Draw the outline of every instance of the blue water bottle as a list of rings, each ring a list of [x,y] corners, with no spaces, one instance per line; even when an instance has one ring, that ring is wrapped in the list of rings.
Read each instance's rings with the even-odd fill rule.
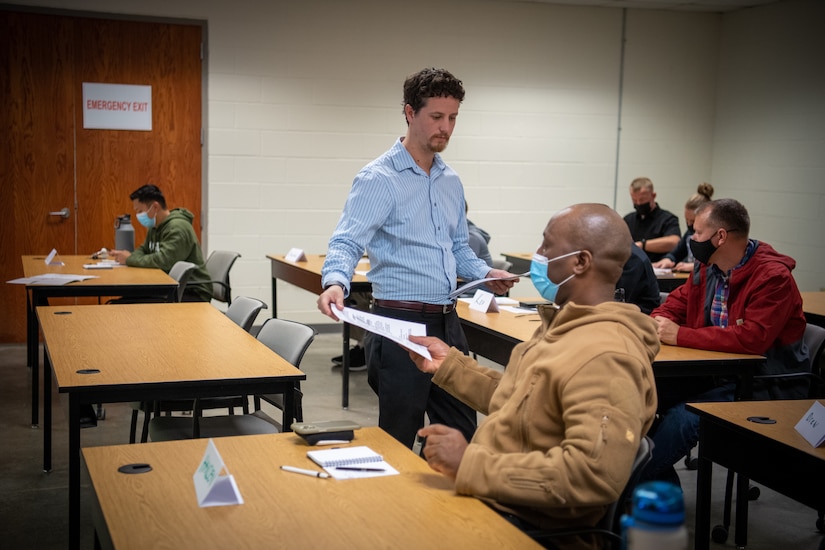
[[[684,500],[682,490],[674,484],[661,481],[651,481],[639,485],[633,493],[631,514],[622,516],[621,522],[623,534],[623,548],[630,550],[688,550],[688,533],[684,523],[685,519]]]

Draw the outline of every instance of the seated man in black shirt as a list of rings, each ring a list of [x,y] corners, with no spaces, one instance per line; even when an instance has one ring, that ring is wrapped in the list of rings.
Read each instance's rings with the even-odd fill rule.
[[[630,192],[635,211],[626,215],[624,219],[628,226],[635,244],[643,250],[652,262],[656,262],[673,249],[679,242],[681,235],[678,218],[671,213],[658,207],[652,181],[648,178],[635,178],[630,185]]]
[[[617,300],[637,305],[643,313],[649,314],[660,305],[660,293],[657,279],[650,261],[644,252],[633,243],[630,257],[624,266],[622,274],[616,285],[617,295]]]

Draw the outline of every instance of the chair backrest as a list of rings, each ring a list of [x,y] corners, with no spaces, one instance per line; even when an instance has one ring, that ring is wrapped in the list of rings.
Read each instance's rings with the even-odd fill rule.
[[[316,332],[312,327],[298,322],[277,318],[269,318],[262,326],[257,336],[259,340],[292,365],[298,368],[307,349],[314,339]]]
[[[807,347],[809,352],[809,356],[811,364],[811,371],[815,374],[822,375],[823,367],[822,363],[823,351],[825,351],[825,328],[808,323],[803,336],[803,340]]]
[[[183,261],[177,261],[169,271],[169,276],[176,280],[178,282],[177,297],[177,302],[181,301],[187,284],[193,270],[197,268],[197,265],[191,262]]]
[[[493,263],[492,267],[496,269],[500,269],[505,271],[509,271],[513,265],[510,261],[503,259],[493,259]]]
[[[229,273],[236,260],[242,255],[238,252],[222,250],[216,250],[211,252],[205,264],[205,266],[211,278],[213,299],[230,304],[232,303],[231,292],[231,287],[229,279]]]
[[[654,443],[648,436],[642,437],[633,465],[630,477],[618,500],[609,506],[608,510],[603,519],[601,527],[621,536],[621,516],[627,512],[627,505],[631,500],[633,492],[639,482],[642,472],[652,458]]]
[[[249,332],[259,312],[263,309],[267,309],[267,305],[260,300],[253,298],[244,296],[240,296],[235,299],[228,307],[225,314],[234,322],[246,331]]]

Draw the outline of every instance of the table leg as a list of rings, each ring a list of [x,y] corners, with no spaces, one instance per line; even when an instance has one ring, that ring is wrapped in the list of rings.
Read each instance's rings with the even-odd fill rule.
[[[290,383],[289,387],[284,391],[284,406],[285,420],[282,427],[283,432],[292,432],[291,425],[295,420],[296,416],[296,404],[294,383]]]
[[[277,279],[273,276],[271,280],[272,290],[272,305],[271,303],[272,311],[272,318],[277,318]]]
[[[701,444],[699,448],[696,497],[695,536],[694,546],[695,550],[708,550],[710,538],[710,512],[712,477],[712,461],[705,457],[703,450],[706,444]],[[700,441],[704,441],[701,434],[704,429],[703,425],[704,421],[701,419],[700,424]]]
[[[80,548],[80,401],[79,397],[70,393],[69,398],[69,502],[69,548],[74,549]]]
[[[32,427],[37,427],[39,423],[39,364],[37,334],[37,322],[34,310],[33,301],[27,290],[27,364],[32,370],[31,419],[31,423]]]
[[[43,472],[50,472],[52,468],[52,406],[51,393],[52,375],[50,358],[44,344],[43,389],[44,396],[43,403],[43,415],[44,419],[43,432],[44,444],[43,449],[44,453],[43,460]]]
[[[348,410],[349,396],[349,380],[350,358],[349,353],[350,325],[344,321],[343,326],[343,344],[342,367],[342,407],[344,410]]]
[[[747,544],[748,514],[748,506],[749,478],[737,472],[736,506],[735,543],[738,548],[745,548]]]

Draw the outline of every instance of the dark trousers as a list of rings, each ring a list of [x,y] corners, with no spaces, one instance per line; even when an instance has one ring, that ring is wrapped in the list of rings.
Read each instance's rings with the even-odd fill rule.
[[[432,376],[419,371],[409,356],[409,352],[390,340],[372,333],[366,333],[365,348],[368,371],[368,382],[379,398],[379,426],[403,444],[411,448],[415,444],[416,433],[424,424],[424,413],[428,416],[430,423],[439,423],[458,429],[469,442],[476,430],[476,412],[472,409],[431,382]],[[444,314],[411,312],[373,306],[375,314],[407,321],[422,323],[427,326],[427,335],[437,337],[467,354],[468,348],[467,342],[456,313]]]

